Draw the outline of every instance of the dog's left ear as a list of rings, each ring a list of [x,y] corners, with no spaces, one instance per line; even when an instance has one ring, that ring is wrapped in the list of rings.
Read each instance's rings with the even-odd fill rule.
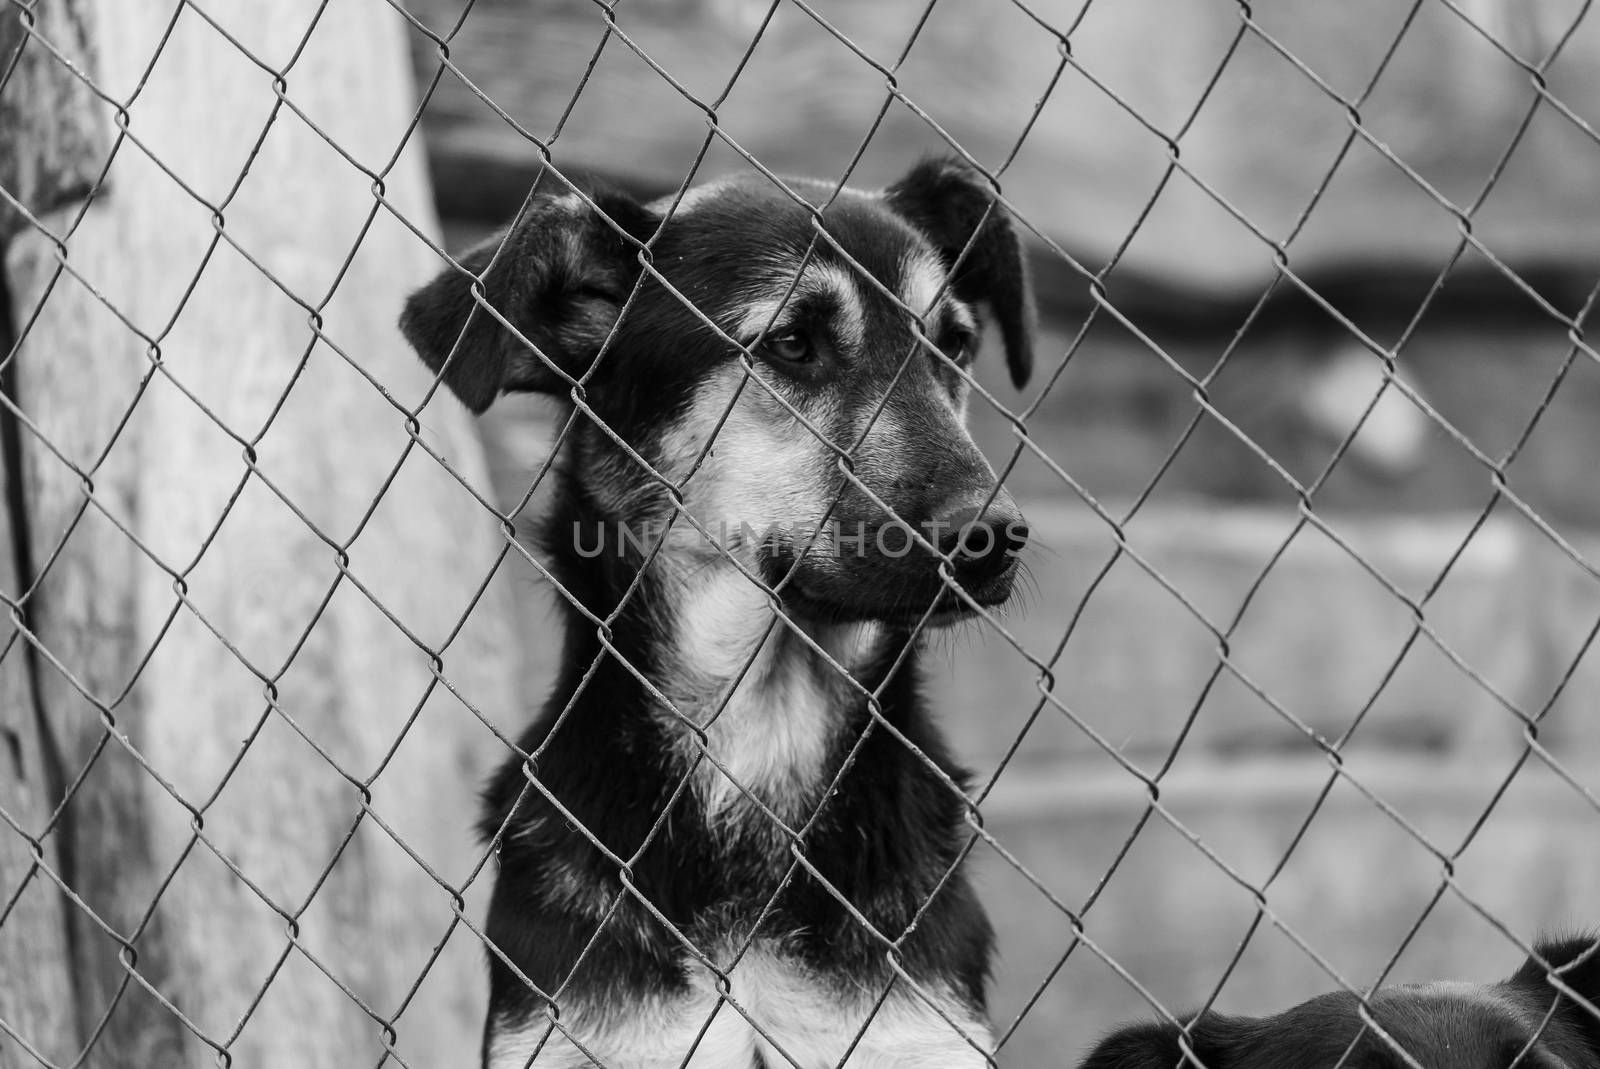
[[[1000,327],[1012,383],[1020,389],[1028,382],[1032,371],[1036,317],[1023,247],[1010,218],[979,171],[957,158],[925,160],[885,192],[889,205],[931,239],[948,266],[962,258],[951,288],[962,300],[987,302]]]

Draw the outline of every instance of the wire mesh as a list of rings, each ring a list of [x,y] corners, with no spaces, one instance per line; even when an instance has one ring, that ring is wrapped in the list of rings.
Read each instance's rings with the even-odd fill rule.
[[[1545,686],[1507,686],[1501,666],[1482,662],[1495,643],[1462,641],[1449,594],[1511,525],[1563,578],[1531,600],[1558,599],[1568,587],[1592,593],[1599,573],[1581,523],[1549,517],[1550,507],[1520,489],[1516,464],[1573,377],[1589,371],[1600,355],[1586,334],[1600,279],[1582,286],[1579,301],[1557,300],[1481,235],[1476,222],[1539,120],[1600,148],[1593,118],[1552,88],[1551,68],[1591,17],[1588,3],[1542,7],[1541,49],[1515,39],[1518,25],[1495,3],[1419,0],[1398,6],[1398,28],[1361,84],[1336,86],[1286,42],[1250,4],[1225,5],[1233,23],[1201,91],[1174,126],[1151,120],[1128,92],[1100,76],[1096,54],[1074,46],[1105,0],[1069,12],[1010,1],[1057,57],[1053,75],[1028,114],[1006,117],[1020,131],[1003,152],[974,154],[939,116],[902,87],[904,68],[936,4],[905,6],[898,48],[875,51],[840,28],[848,20],[806,0],[774,0],[751,10],[728,81],[713,95],[698,94],[631,29],[628,5],[594,3],[587,15],[600,43],[549,131],[531,129],[517,118],[518,106],[476,82],[457,43],[484,0],[462,4],[448,25],[433,25],[399,3],[369,5],[404,27],[420,62],[420,90],[402,137],[376,167],[348,148],[327,118],[297,96],[304,53],[329,32],[327,0],[313,7],[286,61],[255,52],[211,4],[178,0],[129,94],[103,88],[93,67],[45,32],[40,2],[8,0],[4,14],[22,25],[18,46],[0,61],[0,98],[24,57],[57,65],[93,96],[110,125],[109,147],[96,180],[70,211],[43,212],[0,184],[0,199],[50,261],[33,303],[17,303],[5,362],[13,376],[31,374],[53,343],[40,333],[49,303],[71,292],[136,339],[146,359],[127,396],[96,406],[93,425],[62,442],[60,414],[33,410],[13,385],[0,401],[16,430],[9,452],[27,455],[30,477],[72,487],[60,527],[33,530],[14,589],[2,591],[12,630],[0,652],[0,667],[27,673],[36,692],[74,695],[83,718],[69,732],[86,739],[51,783],[41,821],[0,808],[7,834],[29,860],[0,888],[0,929],[29,923],[21,905],[44,889],[61,900],[77,929],[110,945],[114,962],[103,1005],[93,1006],[71,1051],[48,1052],[21,1022],[0,1014],[0,1031],[17,1051],[45,1067],[113,1063],[114,1023],[130,1001],[149,1003],[186,1050],[198,1046],[231,1065],[240,1036],[274,986],[301,983],[307,965],[366,1020],[378,1063],[418,1064],[407,1050],[408,1011],[452,939],[469,941],[515,970],[517,964],[485,936],[472,899],[489,882],[504,826],[458,872],[386,817],[373,788],[412,734],[428,735],[425,706],[448,691],[450,716],[465,718],[494,736],[497,758],[515,755],[524,765],[523,797],[538,796],[564,814],[619,873],[619,889],[606,908],[608,920],[627,902],[674,930],[686,960],[697,962],[716,979],[716,1014],[737,1014],[772,1044],[758,1014],[740,1002],[730,975],[755,940],[756,925],[730,957],[694,943],[633,881],[633,866],[664,829],[668,814],[705,764],[732,780],[790,856],[761,918],[802,873],[826,889],[881,948],[890,971],[890,988],[872,994],[877,1007],[898,987],[940,1006],[901,962],[901,945],[908,933],[883,932],[829,882],[806,854],[818,813],[796,822],[775,811],[713,752],[709,721],[680,708],[614,641],[613,628],[639,581],[609,617],[590,611],[517,536],[517,518],[532,504],[552,472],[554,449],[509,499],[466,470],[430,430],[437,380],[416,401],[342,343],[332,305],[375,224],[398,224],[440,267],[470,273],[433,236],[428,214],[390,196],[390,178],[445,85],[495,121],[540,161],[540,177],[521,211],[554,193],[575,194],[595,208],[558,144],[575,109],[606,75],[597,66],[602,51],[622,49],[652,71],[661,92],[675,94],[704,120],[704,133],[668,199],[670,215],[704,176],[713,153],[733,153],[806,210],[814,221],[813,248],[851,259],[823,221],[826,204],[812,204],[718,118],[742,81],[761,69],[762,47],[779,12],[803,18],[881,80],[881,105],[837,174],[827,174],[835,195],[853,179],[889,115],[900,108],[916,117],[944,150],[978,169],[1064,291],[1070,291],[1079,311],[1056,324],[1033,394],[1013,405],[963,367],[961,374],[1006,450],[993,458],[1003,480],[1030,464],[1092,532],[1059,550],[1079,576],[1072,605],[1046,634],[976,603],[944,568],[946,585],[975,612],[986,647],[1002,650],[1011,676],[1027,683],[1026,703],[988,745],[982,773],[967,787],[929,763],[965,814],[966,847],[929,897],[970,857],[993,873],[993,886],[1011,898],[1023,896],[1036,945],[1017,955],[1027,967],[1004,979],[993,1045],[979,1035],[968,1044],[993,1065],[1040,1048],[1026,1030],[1038,1028],[1061,1051],[1085,1046],[1093,1035],[1061,1035],[1051,1028],[1062,979],[1086,953],[1136,1007],[1184,1027],[1195,1006],[1210,1007],[1275,931],[1309,965],[1313,983],[1366,995],[1393,973],[1442,902],[1479,918],[1507,949],[1533,953],[1526,914],[1510,917],[1460,874],[1471,850],[1517,786],[1533,780],[1541,803],[1559,794],[1579,815],[1563,829],[1600,827],[1600,795],[1581,743],[1581,720],[1555,733],[1545,732],[1559,706],[1566,717],[1581,717],[1583,661],[1600,629],[1600,614],[1577,609],[1559,623],[1567,629],[1543,653]],[[527,568],[589,622],[608,655],[679,721],[697,751],[666,807],[655,815],[649,835],[631,858],[613,853],[540,779],[541,749],[523,752],[499,711],[459,682],[472,648],[458,642],[475,614],[493,612],[496,577]],[[1426,166],[1393,150],[1363,117],[1418,19],[1443,13],[1483,39],[1528,85],[1527,102],[1479,186],[1463,197],[1426,177]],[[1430,261],[1422,294],[1391,339],[1369,328],[1321,290],[1296,245],[1354,150],[1375,152],[1455,235],[1445,256]],[[1479,442],[1408,374],[1405,357],[1469,259],[1537,309],[1541,329],[1559,331],[1565,351],[1534,392],[1534,407],[1504,443]],[[1284,228],[1255,220],[1190,153],[1191,135],[1243,48],[1274,54],[1337,112],[1343,126],[1332,160]],[[1071,73],[1138,126],[1147,148],[1162,157],[1161,177],[1134,222],[1095,269],[1050,224],[1036,224],[1028,200],[1011,193],[1063,76]],[[1199,364],[1158,337],[1138,312],[1123,306],[1124,265],[1169,186],[1201,195],[1271,263],[1269,280],[1243,304],[1224,344]],[[1384,636],[1380,668],[1329,738],[1329,722],[1298,710],[1301,690],[1286,696],[1283,667],[1240,655],[1265,597],[1308,581],[1293,562],[1309,543],[1334,570],[1375,591],[1404,621],[1398,643]],[[1240,375],[1241,351],[1288,293],[1330,320],[1340,343],[1378,374],[1317,466],[1287,462],[1252,427],[1248,411],[1223,398]],[[1064,382],[1114,330],[1187,398],[1176,435],[1136,488],[1120,501],[1096,492],[1035,430],[1050,421]],[[1440,533],[1423,565],[1376,545],[1364,523],[1323,504],[1330,483],[1357,460],[1362,433],[1383,407],[1401,398],[1481,489],[1471,512]],[[271,135],[290,121],[301,125],[368,189],[364,216],[326,285],[281,275],[232,223],[253,166]],[[204,23],[208,47],[245,61],[270,103],[232,182],[213,193],[164,161],[162,150],[140,132],[138,100],[180,26]],[[1306,844],[1355,806],[1429,858],[1431,884],[1420,905],[1413,903],[1391,949],[1374,961],[1329,946],[1327,931],[1296,892],[1279,892]],[[343,756],[317,724],[318,710],[297,702],[286,680],[337,598],[358,598],[402,638],[426,680],[371,764]],[[304,500],[263,455],[282,414],[319,354],[331,353],[379,401],[390,429],[399,428],[405,444],[361,503],[333,522]],[[213,233],[166,319],[152,323],[119,307],[116,281],[90,275],[73,252],[86,217],[118,192],[107,177],[120,156],[135,156],[160,172],[187,210],[204,214]],[[197,1012],[203,992],[171,989],[148,964],[163,897],[187,865],[218,863],[284,935],[266,959],[239,1014],[220,1028],[215,1015]],[[220,296],[201,284],[214,265],[235,256],[264,280],[306,324],[302,349],[270,356],[281,373],[253,425],[242,425],[168,358],[169,341],[191,303]],[[492,526],[500,535],[487,564],[439,620],[407,619],[372,580],[363,578],[358,540],[398,518],[382,509],[402,473],[418,463],[439,469],[469,504],[450,523]],[[106,492],[117,449],[154,390],[177,394],[242,459],[202,537],[184,553],[151,538],[126,501]],[[302,928],[323,890],[352,865],[352,844],[378,834],[431,886],[425,909],[401,922],[426,929],[432,950],[397,989],[398,999],[378,1005]],[[1128,746],[1113,719],[1086,711],[1068,677],[1100,648],[1090,632],[1130,583],[1146,591],[1131,610],[1157,603],[1206,653],[1155,746]],[[142,724],[132,731],[123,724],[163,645],[209,635],[207,646],[230,671],[243,670],[260,692],[219,778],[197,792],[181,770],[149,758]],[[1174,548],[1199,535],[1192,528],[1166,535],[1150,519],[1164,507],[1153,504],[1199,436],[1223,434],[1237,455],[1269,472],[1286,507],[1279,523],[1251,525],[1253,550],[1236,598],[1220,598]],[[333,835],[295,844],[314,855],[313,878],[290,896],[272,874],[273,858],[247,857],[216,839],[213,816],[260,738],[286,730],[301,742],[307,778],[332,777],[320,796],[353,814]],[[41,621],[48,621],[50,583],[85,538],[109,539],[141,571],[171,588],[170,603],[144,625],[150,641],[111,677],[63,655]],[[294,620],[280,619],[272,657],[262,650],[252,625],[202,593],[194,578],[245,496],[264,494],[292,516],[304,537],[295,549],[328,577]],[[1130,944],[1127,932],[1110,923],[1100,930],[1106,892],[1154,875],[1131,858],[1174,835],[1189,853],[1166,877],[1180,886],[1202,866],[1246,917],[1219,957],[1172,977],[1164,949]],[[1456,694],[1472,694],[1508,729],[1482,760],[1472,760],[1428,781],[1433,755],[1385,766],[1357,748],[1363,731],[1421,650],[1448,666]],[[103,916],[80,881],[85,860],[68,843],[63,823],[84,798],[127,787],[128,773],[185,829],[174,849],[150,873],[148,898],[120,917]],[[1227,763],[1209,752],[1208,722],[1220,701],[1257,702],[1301,756],[1292,785],[1285,777],[1263,794],[1283,807],[1271,817],[1283,827],[1268,851],[1229,843],[1231,833],[1198,798],[1219,798],[1225,811],[1231,776]],[[767,634],[784,628],[869,704],[872,720],[835,773],[836,787],[853,768],[864,742],[884,733],[928,759],[880,713],[879,696],[784,614],[782,583],[776,589],[729,554],[748,582],[763,588],[773,611]],[[1084,874],[1062,875],[1078,827],[1116,825],[1111,848],[1086,883]],[[743,390],[762,391],[804,424],[806,419],[761,377],[747,347],[727,336],[710,316],[676,293],[706,327],[742,352]],[[677,502],[715,443],[715,433],[678,482],[654,468],[620,435],[600,427],[629,459]],[[1084,773],[1095,789],[1075,789],[1030,760],[1030,751],[1075,739],[1071,774]],[[554,428],[557,447],[583,421],[604,423],[585,394],[588,375],[567,379],[571,407]],[[845,485],[873,498],[853,468],[860,442],[830,442],[822,430],[805,423],[835,458],[842,493]],[[534,991],[547,1007],[547,1035],[582,1042],[561,1018],[563,990]],[[1473,799],[1464,822],[1435,822],[1425,812],[1432,798]],[[630,238],[643,278],[672,289],[652,260],[652,240]],[[1152,920],[1173,933],[1184,924],[1223,922],[1186,914],[1171,896],[1153,900],[1176,915]],[[194,922],[198,939],[221,938],[191,910],[165,919],[166,927]],[[500,309],[473,290],[481,314],[491,316],[535,350]],[[426,788],[471,796],[474,770]],[[923,349],[945,359],[921,328],[921,312],[900,303]],[[1382,882],[1383,876],[1347,858],[1347,882]],[[716,544],[713,534],[682,507],[670,525],[684,524]],[[1116,681],[1129,704],[1148,700],[1138,679]],[[170,466],[186,458],[147,454],[140,462]],[[1575,923],[1587,922],[1581,902],[1564,904]],[[1002,973],[1013,931],[1002,921]],[[601,929],[589,934],[578,964],[595,948]],[[857,277],[876,286],[869,271],[852,260]],[[1148,646],[1123,665],[1136,673]],[[12,510],[38,507],[14,496]]]

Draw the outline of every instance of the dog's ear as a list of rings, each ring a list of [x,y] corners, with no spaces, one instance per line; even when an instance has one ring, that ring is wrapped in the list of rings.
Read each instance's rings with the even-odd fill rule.
[[[1561,994],[1561,1016],[1574,1027],[1591,1053],[1600,1059],[1600,1017],[1595,1014],[1600,1008],[1600,935],[1589,935],[1553,941],[1542,941],[1535,948],[1537,955],[1553,969],[1564,984],[1590,1003],[1593,1010]],[[1530,957],[1507,983],[1546,996],[1559,994],[1551,983],[1546,968]],[[1548,1005],[1548,999],[1541,999],[1540,1005]]]
[[[399,327],[416,352],[471,411],[481,414],[502,391],[566,394],[571,381],[586,373],[605,341],[640,270],[636,243],[648,240],[659,220],[627,195],[605,191],[591,197],[609,222],[575,194],[534,200],[514,227],[481,243],[458,258],[459,268],[451,267],[407,298]],[[508,329],[473,294],[481,282],[482,300],[537,348],[537,352]]]
[[[1193,1069],[1180,1044],[1181,1028],[1170,1022],[1145,1022],[1121,1027],[1100,1041],[1081,1063],[1078,1069]],[[1229,1069],[1232,1049],[1240,1042],[1249,1022],[1219,1014],[1206,1013],[1190,1028],[1190,1047],[1206,1069]]]
[[[885,192],[889,205],[931,239],[949,266],[965,253],[951,287],[962,300],[987,302],[1000,327],[1011,379],[1019,389],[1027,383],[1032,371],[1036,317],[1024,250],[1013,223],[979,171],[957,158],[925,160]]]

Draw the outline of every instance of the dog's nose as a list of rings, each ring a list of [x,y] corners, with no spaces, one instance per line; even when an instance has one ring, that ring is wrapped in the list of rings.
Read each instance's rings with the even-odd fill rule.
[[[984,509],[969,506],[948,511],[941,520],[937,545],[941,552],[949,556],[956,569],[958,578],[966,581],[990,579],[1004,574],[1027,543],[1029,530],[1021,515],[1008,500],[997,499]]]

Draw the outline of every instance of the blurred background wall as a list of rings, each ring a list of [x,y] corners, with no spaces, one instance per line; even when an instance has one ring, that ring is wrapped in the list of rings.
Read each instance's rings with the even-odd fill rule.
[[[999,635],[980,626],[939,641],[951,654],[935,685],[947,725],[990,793],[985,823],[1013,857],[979,846],[986,894],[1002,932],[996,1019],[1004,1027],[1037,999],[1004,1047],[1010,1065],[1056,1064],[1118,1020],[1151,1012],[1145,998],[1073,935],[1073,923],[1169,1008],[1217,999],[1232,1011],[1272,1011],[1344,980],[1503,975],[1521,958],[1495,924],[1520,935],[1600,923],[1599,656],[1584,654],[1600,616],[1593,532],[1600,517],[1600,367],[1574,327],[1600,280],[1600,19],[1575,0],[1238,4],[1160,0],[772,5],[754,0],[666,0],[617,6],[613,27],[591,3],[427,0],[412,10],[448,43],[451,72],[425,35],[412,36],[432,173],[447,232],[460,246],[514,213],[543,159],[652,195],[749,165],[882,186],[923,153],[962,150],[991,172],[1029,230],[1046,339],[1040,376],[1019,398],[991,359],[978,373],[996,403],[974,398],[973,424],[1036,531],[1029,594]],[[502,504],[518,501],[542,450],[544,410],[514,403],[489,416],[489,446]],[[1528,756],[1523,719],[1539,716],[1538,741],[1568,774]],[[541,620],[545,603],[531,580],[518,604]],[[534,659],[526,685],[541,690],[550,666]]]

